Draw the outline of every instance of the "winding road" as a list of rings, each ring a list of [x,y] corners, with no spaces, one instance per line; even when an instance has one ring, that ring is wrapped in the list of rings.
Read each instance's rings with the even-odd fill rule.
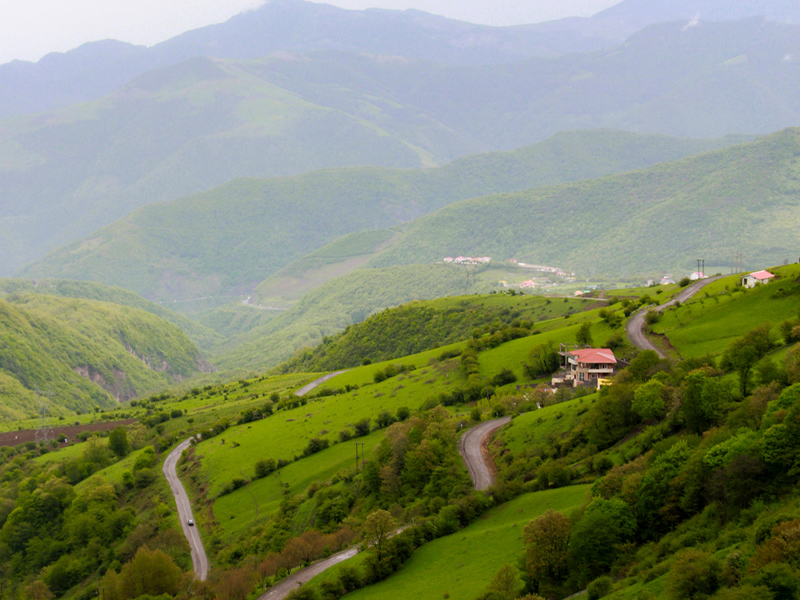
[[[334,372],[326,375],[317,379],[296,391],[294,395],[299,397],[303,396],[322,384],[328,381],[336,376],[348,371],[347,369]]]
[[[190,544],[193,567],[196,577],[202,581],[207,578],[209,567],[207,556],[197,527],[188,525],[188,519],[194,519],[188,496],[177,474],[176,467],[181,455],[191,444],[191,437],[180,444],[170,452],[163,465],[163,470],[175,499],[184,534]],[[459,442],[459,450],[468,469],[476,490],[484,490],[494,483],[492,464],[489,460],[486,443],[496,431],[510,421],[510,416],[483,423],[467,432]],[[291,591],[329,568],[354,556],[360,551],[360,546],[354,546],[317,562],[291,575],[281,583],[262,594],[258,600],[282,600]],[[344,371],[340,371],[323,376],[295,392],[296,396],[302,396]]]
[[[494,483],[493,465],[489,457],[486,445],[493,434],[500,428],[510,422],[510,416],[483,423],[471,429],[460,438],[459,445],[459,451],[473,481],[476,490],[485,490]]]
[[[630,340],[633,345],[642,350],[652,350],[656,352],[660,358],[666,358],[665,354],[652,343],[645,333],[645,317],[648,310],[640,310],[631,317],[626,326],[626,331]],[[723,276],[717,276],[710,278],[699,280],[689,285],[671,300],[654,308],[655,312],[661,312],[667,308],[672,306],[679,302],[683,303],[692,297],[705,286],[721,278]]]
[[[494,478],[491,467],[483,453],[486,441],[501,427],[510,421],[510,416],[484,423],[468,431],[459,442],[459,449],[477,490],[485,489],[494,482]],[[260,596],[257,600],[283,600],[293,590],[312,579],[329,568],[354,556],[360,552],[360,546],[354,546],[316,563],[291,575],[278,585],[272,588]]]
[[[162,470],[169,484],[177,505],[178,513],[184,533],[190,546],[193,569],[198,580],[204,581],[208,576],[209,564],[197,526],[188,526],[188,519],[194,520],[189,499],[184,487],[180,481],[176,469],[177,463],[181,456],[182,452],[190,446],[191,438],[181,443],[169,454],[164,463]]]
[[[193,568],[196,578],[202,581],[207,579],[209,568],[208,559],[203,545],[198,527],[188,525],[188,521],[194,519],[189,498],[177,474],[177,463],[183,453],[191,444],[192,437],[175,447],[165,460],[162,470],[169,484],[176,503],[179,516],[184,534],[190,546]],[[302,396],[334,377],[346,371],[343,370],[328,374],[308,384],[295,392],[295,396]],[[336,555],[322,562],[327,563],[340,555]],[[283,596],[264,596],[271,598],[283,598]],[[331,562],[324,570],[337,562]],[[350,556],[346,556],[338,561],[344,560]],[[315,564],[308,568],[316,568]]]

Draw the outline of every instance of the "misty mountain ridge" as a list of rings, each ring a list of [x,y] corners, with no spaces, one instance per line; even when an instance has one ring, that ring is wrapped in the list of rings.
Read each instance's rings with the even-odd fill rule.
[[[536,56],[549,57],[608,48],[620,43],[631,34],[651,24],[698,18],[709,21],[727,21],[760,16],[783,22],[800,23],[800,6],[789,0],[751,0],[722,8],[711,0],[650,1],[627,0],[590,18],[571,18],[538,24],[509,27],[492,27],[461,22],[416,10],[398,11],[378,9],[356,11],[297,0],[274,0],[259,8],[241,13],[224,22],[190,31],[148,48],[111,40],[88,43],[65,53],[51,53],[37,62],[15,61],[0,66],[0,115],[24,114],[49,110],[100,97],[140,74],[199,56],[233,59],[252,59],[287,50],[303,53],[330,50],[339,50],[394,55],[460,65],[482,65],[514,62]]]
[[[0,273],[11,274],[14,270],[147,204],[200,192],[240,177],[271,177],[297,174],[319,169],[360,165],[414,168],[442,165],[464,155],[521,147],[548,138],[559,131],[602,127],[683,137],[717,138],[732,132],[762,134],[800,124],[800,112],[794,100],[800,95],[800,79],[791,57],[800,56],[800,27],[755,19],[723,24],[701,23],[687,30],[679,22],[649,27],[615,49],[552,59],[534,59],[508,66],[460,67],[415,60],[337,52],[306,55],[287,54],[249,62],[198,58],[143,75],[101,100],[55,112],[3,120],[0,130],[0,184],[5,201],[0,210]]]

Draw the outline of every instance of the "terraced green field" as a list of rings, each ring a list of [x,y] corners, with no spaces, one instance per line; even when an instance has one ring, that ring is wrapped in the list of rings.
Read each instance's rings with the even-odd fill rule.
[[[581,485],[527,494],[493,509],[475,522],[457,533],[433,541],[419,548],[399,571],[380,583],[366,587],[347,596],[353,600],[404,600],[412,598],[422,600],[439,600],[443,598],[467,599],[475,597],[491,580],[499,569],[506,564],[514,565],[523,552],[522,534],[526,523],[549,510],[568,511],[583,504],[591,486]],[[335,567],[311,582],[317,582],[323,577],[333,577],[336,573]]]
[[[237,533],[251,526],[257,518],[262,519],[276,511],[284,497],[284,487],[292,496],[304,492],[312,482],[329,480],[338,473],[355,468],[355,441],[365,444],[359,451],[369,456],[375,446],[383,439],[384,430],[378,430],[369,435],[347,443],[339,443],[323,451],[290,464],[265,478],[254,480],[245,488],[241,488],[216,500],[213,506],[215,518],[227,533]]]

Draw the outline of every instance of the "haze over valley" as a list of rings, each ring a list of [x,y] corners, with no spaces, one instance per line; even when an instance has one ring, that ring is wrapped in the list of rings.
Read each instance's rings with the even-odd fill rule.
[[[787,0],[636,0],[552,3],[430,4],[431,13],[378,1],[367,8],[292,0],[258,3],[225,21],[197,3],[185,22],[208,24],[147,46],[111,39],[94,41],[91,19],[101,15],[87,0],[78,48],[0,65],[0,600],[151,600],[522,599],[794,600],[800,593],[798,485],[800,478],[800,4]],[[157,13],[136,1],[126,9],[155,19],[188,10],[171,0]],[[159,39],[156,25],[128,39]],[[10,36],[8,56],[24,52]]]

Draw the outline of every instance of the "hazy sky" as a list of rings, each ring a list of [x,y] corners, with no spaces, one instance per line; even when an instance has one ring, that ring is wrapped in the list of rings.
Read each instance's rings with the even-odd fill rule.
[[[265,0],[3,0],[0,11],[0,64],[14,59],[37,60],[49,52],[70,50],[86,42],[110,38],[149,46],[185,31],[206,25],[221,22],[242,11],[263,4]],[[531,23],[575,15],[588,16],[616,3],[620,0],[334,0],[326,2],[346,8],[361,9],[372,7],[395,9],[415,8],[461,20],[492,25],[505,25]]]

